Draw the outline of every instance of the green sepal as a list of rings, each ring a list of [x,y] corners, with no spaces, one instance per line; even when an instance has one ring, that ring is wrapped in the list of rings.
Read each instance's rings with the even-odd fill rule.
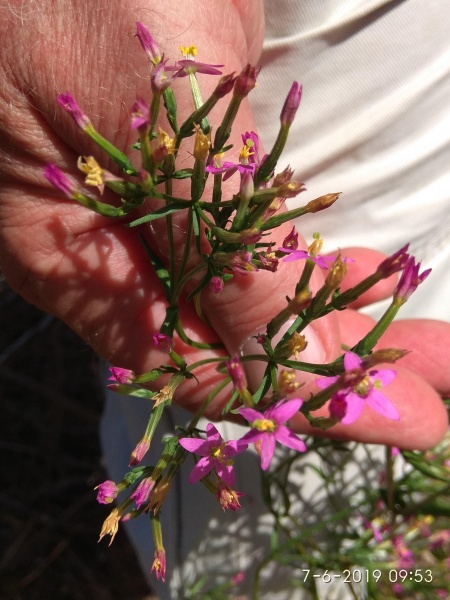
[[[163,91],[163,99],[167,114],[167,118],[170,125],[175,134],[178,134],[179,130],[177,122],[177,104],[175,96],[172,89],[170,87]]]
[[[146,471],[150,476],[153,467],[145,466],[137,466],[125,474],[124,478],[122,480],[119,485],[125,488],[132,486]]]
[[[113,180],[109,181],[105,181],[105,185],[114,192],[124,198],[129,199],[143,199],[151,195],[151,191],[142,189],[142,187],[138,185],[128,182],[120,180]]]
[[[114,391],[122,395],[146,399],[151,399],[155,394],[155,392],[144,388],[137,388],[130,385],[122,384],[118,384],[114,386]]]
[[[274,216],[270,218],[261,226],[261,230],[264,231],[275,228],[293,219],[300,217],[309,212],[305,206],[303,206]]]
[[[123,172],[129,175],[137,175],[138,173],[129,158],[101,135],[91,125],[85,128],[84,130],[87,135],[120,167]]]
[[[135,383],[146,383],[157,380],[163,373],[163,370],[157,368],[142,374],[136,377],[133,381]]]
[[[95,199],[79,192],[75,192],[72,197],[74,201],[75,200],[80,204],[85,207],[96,213],[106,217],[119,217],[124,216],[123,207],[115,207],[111,205],[98,201]]]

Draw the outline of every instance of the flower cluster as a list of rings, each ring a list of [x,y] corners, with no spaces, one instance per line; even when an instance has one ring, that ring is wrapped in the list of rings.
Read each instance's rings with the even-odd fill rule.
[[[325,430],[339,422],[347,426],[358,419],[366,405],[387,419],[398,420],[401,415],[383,390],[397,375],[393,369],[378,369],[376,364],[398,360],[404,353],[391,348],[374,352],[374,347],[403,304],[428,275],[404,247],[383,261],[375,271],[352,288],[340,291],[351,258],[322,255],[323,240],[315,233],[311,245],[302,247],[295,227],[280,244],[274,241],[271,231],[293,219],[328,208],[340,197],[337,193],[327,194],[289,211],[280,211],[286,200],[305,192],[304,184],[295,180],[291,167],[276,170],[301,100],[302,86],[294,81],[284,101],[279,118],[279,132],[271,150],[263,155],[259,138],[254,131],[241,132],[242,145],[236,160],[228,140],[241,102],[256,86],[259,69],[249,64],[238,74],[222,74],[222,65],[198,62],[196,46],[181,47],[182,58],[170,64],[145,26],[138,22],[136,36],[151,63],[150,84],[152,99],[138,98],[130,109],[130,127],[138,139],[133,147],[141,151],[141,164],[135,167],[126,154],[104,138],[68,91],[57,100],[84,133],[116,164],[122,175],[110,174],[93,156],[79,157],[78,168],[85,176],[85,183],[103,193],[106,188],[121,199],[111,205],[90,194],[53,164],[46,165],[43,176],[66,197],[106,217],[117,220],[129,229],[159,220],[165,224],[167,239],[172,242],[167,264],[150,244],[145,245],[149,259],[166,295],[166,313],[149,340],[149,349],[164,362],[145,373],[136,373],[128,368],[112,367],[109,388],[127,396],[147,399],[153,405],[149,420],[129,459],[130,470],[119,483],[107,480],[96,488],[98,503],[110,504],[123,493],[126,497],[106,520],[101,535],[114,537],[120,520],[135,518],[143,513],[150,514],[156,550],[152,570],[159,579],[166,580],[166,561],[159,512],[181,465],[189,453],[197,457],[188,479],[191,484],[201,483],[216,497],[223,509],[239,510],[242,493],[234,489],[235,481],[234,460],[252,444],[259,455],[262,471],[269,472],[277,443],[301,454],[308,448],[293,430],[302,422]],[[201,295],[205,289],[217,295],[240,276],[259,277],[261,271],[275,272],[282,266],[301,260],[304,267],[290,298],[256,338],[261,352],[255,357],[227,356],[224,346],[216,358],[206,358],[200,351],[198,360],[187,361],[186,345],[201,350],[219,347],[190,338],[180,310],[180,297],[192,299],[201,314]],[[301,360],[309,341],[305,329],[315,320],[344,309],[375,284],[397,272],[401,273],[389,308],[365,338],[329,365],[314,365]],[[142,465],[162,416],[187,380],[201,379],[204,366],[215,361],[223,380],[205,399],[189,426],[165,439],[161,458],[152,466]],[[197,425],[213,398],[220,393],[230,395],[224,412],[246,421],[248,430],[240,439],[225,441],[211,422],[203,433]],[[193,113],[179,124],[173,85],[174,80],[184,80],[192,93]],[[183,216],[186,232],[184,250],[175,256],[173,216]],[[303,372],[321,375],[315,382],[319,392],[298,397]],[[210,97],[203,101],[197,75],[220,77]],[[264,373],[258,385],[251,387],[246,371],[255,359],[264,365]],[[190,197],[182,198],[172,194],[173,180],[190,179]],[[226,97],[230,100],[220,122],[210,126],[209,119],[218,101]],[[177,160],[182,146],[192,158],[192,165]],[[315,269],[323,275],[321,288],[310,284]],[[139,210],[148,197],[156,200],[157,209]],[[328,404],[329,418],[316,418],[313,413]],[[236,182],[235,192],[227,195],[225,181]],[[399,539],[396,548],[406,562],[408,555]],[[160,128],[162,119],[171,129],[170,133]],[[213,180],[212,186],[205,185],[209,177]]]

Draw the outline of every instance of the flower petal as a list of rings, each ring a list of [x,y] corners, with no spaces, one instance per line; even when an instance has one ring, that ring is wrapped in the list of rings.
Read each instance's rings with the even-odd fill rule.
[[[211,457],[207,456],[208,457],[202,457],[197,463],[192,470],[189,477],[189,483],[193,484],[197,482],[207,475],[212,469],[214,465]]]
[[[347,403],[347,407],[346,414],[340,423],[347,425],[351,424],[357,420],[360,416],[364,407],[364,399],[356,394],[352,392],[346,396]]]
[[[309,255],[307,251],[301,250],[295,250],[293,251],[289,250],[289,254],[287,256],[283,257],[283,261],[286,262],[290,262],[305,259],[309,257]],[[279,248],[285,253],[288,249],[283,248]]]
[[[223,452],[225,456],[230,458],[235,456],[240,453],[244,452],[248,447],[248,443],[242,440],[232,440],[226,443],[225,448],[224,446]]]
[[[219,476],[225,483],[231,487],[234,485],[235,477],[233,465],[229,465],[221,463],[215,465],[216,472]]]
[[[380,382],[381,386],[385,386],[392,382],[396,375],[397,374],[395,370],[388,369],[380,370],[377,369],[369,371],[369,375],[374,384],[376,381]]]
[[[366,399],[366,403],[374,410],[387,418],[394,420],[399,420],[400,416],[396,408],[386,396],[379,391],[373,388],[369,394]]]
[[[223,439],[221,435],[217,429],[212,423],[208,423],[207,427],[206,428],[206,433],[208,442],[214,442],[214,443],[219,445],[223,443]]]
[[[256,420],[265,419],[264,415],[260,412],[252,408],[240,408],[238,412],[250,423],[251,423]]]
[[[321,389],[325,389],[336,382],[339,378],[338,376],[333,376],[329,377],[322,377],[314,381],[315,385]]]
[[[350,352],[346,352],[344,355],[344,365],[345,371],[350,371],[352,370],[361,368],[362,364],[362,360],[356,353]]]
[[[279,426],[277,430],[274,435],[276,440],[280,443],[292,449],[302,452],[306,451],[306,446],[304,442],[294,434],[291,430],[284,426]]]
[[[275,447],[275,437],[273,434],[265,432],[264,437],[262,438],[260,451],[261,461],[261,466],[262,470],[267,470],[270,465],[274,453]]]
[[[273,420],[277,423],[280,424],[284,423],[289,420],[292,416],[298,412],[304,401],[300,398],[295,398],[288,401],[283,401],[278,403],[272,407],[267,410],[264,415],[264,418]]]
[[[182,438],[178,440],[180,444],[185,450],[203,456],[207,455],[215,444],[211,444],[211,442],[196,438]]]

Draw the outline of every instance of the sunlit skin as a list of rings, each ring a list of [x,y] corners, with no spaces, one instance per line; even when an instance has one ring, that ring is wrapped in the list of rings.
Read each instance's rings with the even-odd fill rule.
[[[152,345],[152,335],[159,330],[165,311],[164,294],[150,266],[136,230],[126,229],[118,222],[97,215],[63,197],[41,175],[45,163],[52,162],[82,185],[82,177],[76,167],[78,156],[94,156],[101,168],[117,173],[58,104],[57,95],[69,88],[98,131],[120,148],[127,148],[136,141],[136,132],[130,130],[131,108],[138,97],[149,98],[149,60],[135,36],[137,20],[149,26],[163,55],[177,61],[180,45],[188,46],[195,40],[199,62],[223,64],[222,73],[239,73],[247,63],[258,64],[264,27],[262,3],[254,0],[228,2],[172,0],[169,11],[153,0],[127,3],[111,0],[106,13],[100,0],[84,3],[43,0],[29,18],[23,18],[8,5],[0,13],[0,30],[7,42],[0,57],[0,264],[9,284],[29,301],[66,322],[100,354],[115,365],[141,373],[165,362],[168,356]],[[394,423],[366,410],[354,425],[335,427],[333,435],[362,441],[385,443],[408,448],[428,448],[441,439],[448,425],[440,394],[450,391],[450,324],[417,319],[395,323],[384,336],[379,346],[407,348],[412,351],[395,367],[399,375],[389,387],[389,397],[400,413],[400,421]],[[191,338],[224,343],[228,352],[196,350],[177,342],[175,350],[189,362],[236,353],[243,340],[252,335],[286,306],[286,295],[291,297],[305,262],[281,263],[277,273],[262,271],[239,275],[218,294],[208,291],[203,294],[203,310],[207,323],[197,317],[192,304],[182,302],[181,315]],[[369,330],[373,321],[355,309],[390,295],[396,283],[393,276],[365,294],[352,308],[314,323],[318,344],[307,347],[308,361],[327,362],[339,355],[342,342],[350,346]],[[194,411],[221,378],[214,366],[204,366],[197,374],[202,384],[190,381],[177,389],[175,401]],[[384,256],[372,250],[353,248],[342,253],[356,261],[348,264],[342,289],[350,287],[376,268]],[[232,141],[237,151],[242,145],[241,132],[257,130],[248,103],[244,100]],[[174,83],[181,121],[192,111],[192,99],[185,79]],[[167,258],[167,234],[157,225],[141,229],[151,245]],[[218,77],[198,74],[203,97],[207,98],[217,84]],[[223,392],[208,409],[209,418],[217,417],[230,396]],[[274,234],[275,248],[280,246],[293,227],[287,223]],[[289,423],[299,432],[312,431],[300,414]],[[224,193],[231,196],[240,184],[237,174],[226,181]],[[175,219],[175,243],[182,249],[184,223]],[[192,165],[192,149],[186,146],[180,156],[180,165]],[[211,115],[211,122],[218,122],[227,102],[221,101]],[[174,194],[183,194],[187,183],[178,181]],[[312,288],[319,288],[322,276],[316,273]],[[331,209],[339,216],[339,200]],[[102,201],[111,200],[106,189]],[[332,182],[324,194],[334,191]],[[306,250],[307,244],[301,240],[299,247]],[[320,231],[320,213],[315,228]],[[258,88],[252,93],[269,93]],[[248,375],[254,366],[247,363]],[[312,384],[302,390],[306,395]],[[167,122],[160,125],[167,132]]]

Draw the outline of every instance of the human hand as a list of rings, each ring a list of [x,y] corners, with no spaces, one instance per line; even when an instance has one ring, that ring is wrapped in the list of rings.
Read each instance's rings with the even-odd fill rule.
[[[165,361],[165,356],[152,347],[151,335],[158,330],[164,317],[165,299],[157,278],[151,270],[136,230],[124,228],[120,223],[92,213],[74,203],[62,200],[43,178],[42,167],[51,161],[75,176],[76,157],[93,153],[93,148],[56,104],[56,95],[70,89],[103,135],[123,149],[135,141],[128,126],[130,109],[137,96],[148,96],[148,65],[133,36],[137,19],[150,25],[167,56],[176,56],[178,46],[196,43],[203,53],[198,60],[226,64],[224,72],[240,71],[246,62],[256,63],[262,36],[262,23],[259,3],[203,3],[188,5],[173,3],[171,12],[161,15],[155,2],[147,1],[144,9],[123,8],[116,2],[85,5],[80,2],[44,2],[39,10],[20,21],[10,9],[2,11],[2,31],[11,44],[1,58],[1,107],[3,127],[1,178],[0,262],[11,285],[30,301],[65,321],[104,357],[114,363],[142,373]],[[334,427],[333,435],[400,446],[423,448],[435,444],[446,429],[446,415],[438,394],[450,390],[449,361],[450,325],[431,322],[406,322],[394,324],[382,345],[408,348],[412,351],[397,368],[398,376],[388,390],[401,415],[401,421],[391,423],[367,410],[355,425]],[[231,354],[285,305],[285,295],[291,295],[303,266],[299,263],[283,264],[276,274],[265,272],[236,277],[218,297],[207,292],[203,296],[203,309],[210,326],[199,319],[190,303],[181,305],[182,317],[191,338],[223,342]],[[369,326],[367,318],[353,310],[316,321],[309,330],[308,361],[328,362],[341,353],[341,344],[362,336]],[[186,381],[178,401],[193,411],[220,378],[214,367],[201,371],[201,385]],[[379,253],[355,249],[345,286],[351,286],[381,260]],[[225,354],[219,351],[200,351],[180,343],[177,350],[190,362]],[[250,108],[245,104],[234,127],[237,133],[254,128]],[[149,242],[164,255],[164,241],[161,230],[147,228],[145,234]],[[364,302],[380,299],[392,291],[393,282],[382,282]],[[181,114],[192,111],[189,97],[181,88],[178,95]],[[225,400],[222,396],[210,408],[209,417],[217,417]],[[210,39],[211,23],[218,17],[230,27],[214,28],[216,39]],[[215,84],[206,77],[201,82],[206,97]],[[288,234],[288,225],[277,231],[278,242]],[[241,18],[247,8],[255,11],[254,18]],[[299,415],[298,430],[310,430]],[[437,346],[443,349],[439,354],[431,351]],[[418,339],[417,326],[423,330]],[[424,362],[431,355],[436,360]]]

